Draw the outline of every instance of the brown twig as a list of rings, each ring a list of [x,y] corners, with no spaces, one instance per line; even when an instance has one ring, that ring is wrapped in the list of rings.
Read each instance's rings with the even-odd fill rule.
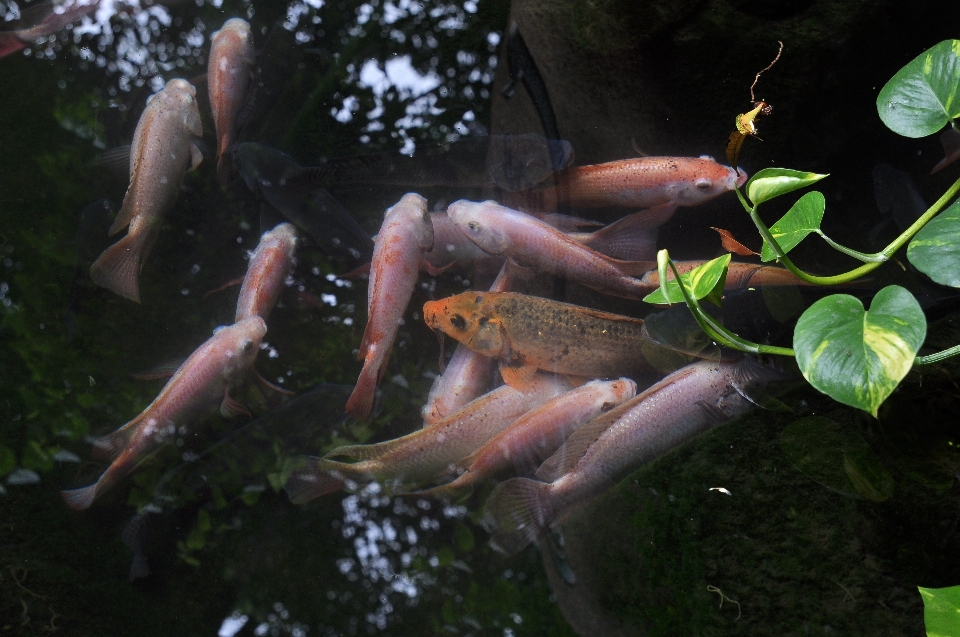
[[[754,88],[758,81],[761,74],[770,69],[779,59],[783,51],[783,42],[778,40],[779,48],[777,55],[769,65],[757,73],[753,82],[750,88],[750,102],[756,102],[754,94]]]

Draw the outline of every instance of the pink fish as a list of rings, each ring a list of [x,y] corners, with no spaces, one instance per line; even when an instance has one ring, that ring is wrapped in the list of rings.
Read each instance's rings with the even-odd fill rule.
[[[218,143],[217,156],[217,179],[221,186],[226,186],[229,179],[228,150],[233,144],[237,123],[237,118],[252,82],[255,51],[249,23],[239,18],[230,18],[220,30],[212,34],[207,74],[209,97],[215,125]]]
[[[490,384],[496,362],[494,358],[475,352],[463,344],[458,344],[453,355],[442,374],[435,379],[422,410],[422,415],[425,427],[433,424],[447,416],[456,412],[482,394]],[[511,277],[505,263],[490,289],[491,293],[509,291],[511,287]]]
[[[97,497],[128,473],[146,453],[176,436],[179,429],[191,423],[218,404],[224,417],[247,412],[244,408],[231,397],[231,391],[240,384],[250,372],[267,327],[262,318],[253,315],[231,326],[220,328],[181,365],[151,404],[136,418],[117,430],[94,443],[94,456],[104,458],[116,457],[96,483],[87,487],[60,492],[69,507],[81,511],[89,507]]]
[[[464,471],[457,479],[446,485],[422,492],[438,497],[450,497],[466,489],[471,489],[485,479],[505,470],[512,468],[522,475],[530,473],[561,446],[569,435],[581,426],[633,397],[636,392],[636,382],[622,378],[615,381],[595,380],[552,399],[525,414],[504,430],[489,440],[480,448],[457,464],[457,469]]]
[[[621,206],[647,208],[668,204],[694,207],[746,183],[747,173],[719,164],[711,157],[642,157],[589,166],[571,167],[561,173],[559,183],[555,188],[557,202],[579,207]]]
[[[238,322],[249,316],[258,315],[265,320],[275,305],[284,285],[285,280],[295,262],[295,254],[297,239],[295,227],[288,223],[282,223],[264,234],[250,259],[247,271],[241,287],[237,308],[235,321]]]
[[[525,392],[521,392],[504,385],[474,400],[458,412],[432,425],[400,438],[375,444],[347,446],[333,450],[323,458],[307,457],[302,459],[303,465],[292,472],[284,487],[293,503],[299,504],[343,488],[348,480],[356,483],[381,482],[393,491],[402,491],[436,478],[525,413],[553,397],[571,389],[571,383],[561,376],[538,374]],[[349,463],[331,460],[336,457],[352,458],[358,461]]]
[[[697,362],[680,369],[626,403],[583,426],[570,436],[564,445],[540,467],[536,474],[537,480],[514,478],[500,484],[489,497],[484,508],[484,524],[491,533],[494,548],[510,556],[551,528],[555,528],[580,506],[603,492],[631,471],[661,456],[707,430],[734,419],[752,409],[754,404],[748,396],[773,381],[784,379],[784,375],[762,367],[756,360],[746,358],[735,362]]]
[[[26,7],[22,10],[21,18],[17,21],[21,28],[8,31],[0,31],[0,58],[20,50],[40,39],[57,33],[83,17],[97,10],[101,0],[66,0],[62,2],[55,2],[46,0]]]
[[[517,265],[564,277],[601,292],[638,300],[648,293],[648,287],[634,277],[642,275],[655,266],[655,262],[628,262],[609,257],[585,246],[564,233],[529,215],[500,205],[492,201],[477,203],[461,200],[448,207],[448,214],[462,232],[487,253],[507,257]],[[672,210],[664,208],[660,214],[672,214]]]
[[[140,302],[138,279],[141,268],[157,238],[163,215],[172,205],[178,196],[183,175],[187,170],[196,168],[203,158],[195,142],[203,133],[194,87],[185,80],[173,79],[166,84],[165,88],[150,98],[136,128],[130,159],[131,180],[120,211],[109,232],[110,237],[129,225],[127,235],[103,252],[91,267],[91,277],[95,283],[133,301]]]
[[[415,286],[424,253],[432,247],[434,242],[433,225],[427,210],[427,200],[414,193],[409,193],[387,211],[375,244],[368,289],[368,319],[359,351],[359,357],[364,364],[355,388],[346,405],[347,412],[353,417],[364,418],[370,413],[376,388],[385,371],[394,340]]]

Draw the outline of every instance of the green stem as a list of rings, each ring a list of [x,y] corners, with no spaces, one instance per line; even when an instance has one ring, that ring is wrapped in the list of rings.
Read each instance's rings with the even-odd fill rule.
[[[946,359],[956,355],[960,354],[960,345],[957,345],[948,349],[932,354],[924,356],[915,356],[914,365],[923,365],[935,363]]]
[[[666,260],[673,272],[685,301],[703,331],[718,344],[749,353],[794,356],[795,352],[791,349],[758,344],[746,340],[731,332],[726,328],[718,323],[701,308],[697,300],[685,283],[671,258]]]
[[[813,230],[827,243],[836,250],[863,262],[868,263],[882,263],[888,261],[890,258],[880,253],[867,254],[846,247],[832,240],[819,229]]]
[[[834,285],[848,283],[872,271],[881,265],[881,261],[870,262],[843,274],[831,276],[819,276],[811,275],[797,268],[785,253],[773,237],[767,227],[759,217],[755,206],[750,206],[738,189],[737,193],[742,203],[754,222],[764,241],[768,243],[779,260],[789,271],[802,280],[817,285]],[[960,191],[960,179],[958,179],[934,204],[905,231],[889,245],[876,255],[888,258],[906,244],[931,219]]]

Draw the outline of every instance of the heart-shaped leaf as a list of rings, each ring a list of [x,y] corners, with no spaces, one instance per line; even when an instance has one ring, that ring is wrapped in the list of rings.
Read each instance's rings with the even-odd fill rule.
[[[777,168],[766,168],[755,174],[748,182],[746,186],[747,197],[756,205],[772,199],[779,196],[808,186],[822,179],[828,175]]]
[[[721,285],[731,258],[730,253],[702,264],[680,276],[692,291],[694,297],[699,300],[710,295],[715,289],[719,283]],[[684,303],[684,296],[676,279],[669,279],[666,284],[667,296],[663,294],[662,287],[646,296],[643,301],[654,304]]]
[[[958,634],[958,627],[960,627],[960,586],[954,586],[943,588],[929,588],[917,587],[923,600],[924,608],[924,622],[927,637],[953,637]]]
[[[907,254],[909,261],[918,269],[939,284],[954,287],[960,287],[960,202],[956,202],[937,216],[921,229],[909,244]]]
[[[917,138],[933,134],[941,129],[951,120],[960,116],[960,40],[945,40],[926,51],[910,62],[894,75],[881,90],[877,99],[877,107],[880,118],[888,128],[903,136]]]
[[[802,241],[807,235],[819,229],[825,209],[825,199],[822,193],[815,190],[802,196],[790,209],[785,215],[770,228],[770,232],[783,251],[787,253]],[[772,248],[764,241],[760,258],[765,262],[778,258]]]
[[[879,405],[888,397],[911,368],[917,352],[926,335],[926,320],[921,308],[911,293],[899,286],[888,286],[877,293],[868,312],[857,298],[847,295],[833,295],[817,301],[801,315],[794,332],[794,349],[801,372],[811,385],[839,402],[865,410],[876,416]]]

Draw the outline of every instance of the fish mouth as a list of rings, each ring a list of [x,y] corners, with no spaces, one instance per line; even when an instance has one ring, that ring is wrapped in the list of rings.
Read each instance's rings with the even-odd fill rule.
[[[748,179],[748,175],[743,169],[738,167],[737,169],[737,175],[735,183],[737,188],[741,187]]]
[[[427,326],[432,330],[437,331],[440,326],[438,318],[439,311],[434,301],[429,301],[424,305],[423,312],[424,320]]]

